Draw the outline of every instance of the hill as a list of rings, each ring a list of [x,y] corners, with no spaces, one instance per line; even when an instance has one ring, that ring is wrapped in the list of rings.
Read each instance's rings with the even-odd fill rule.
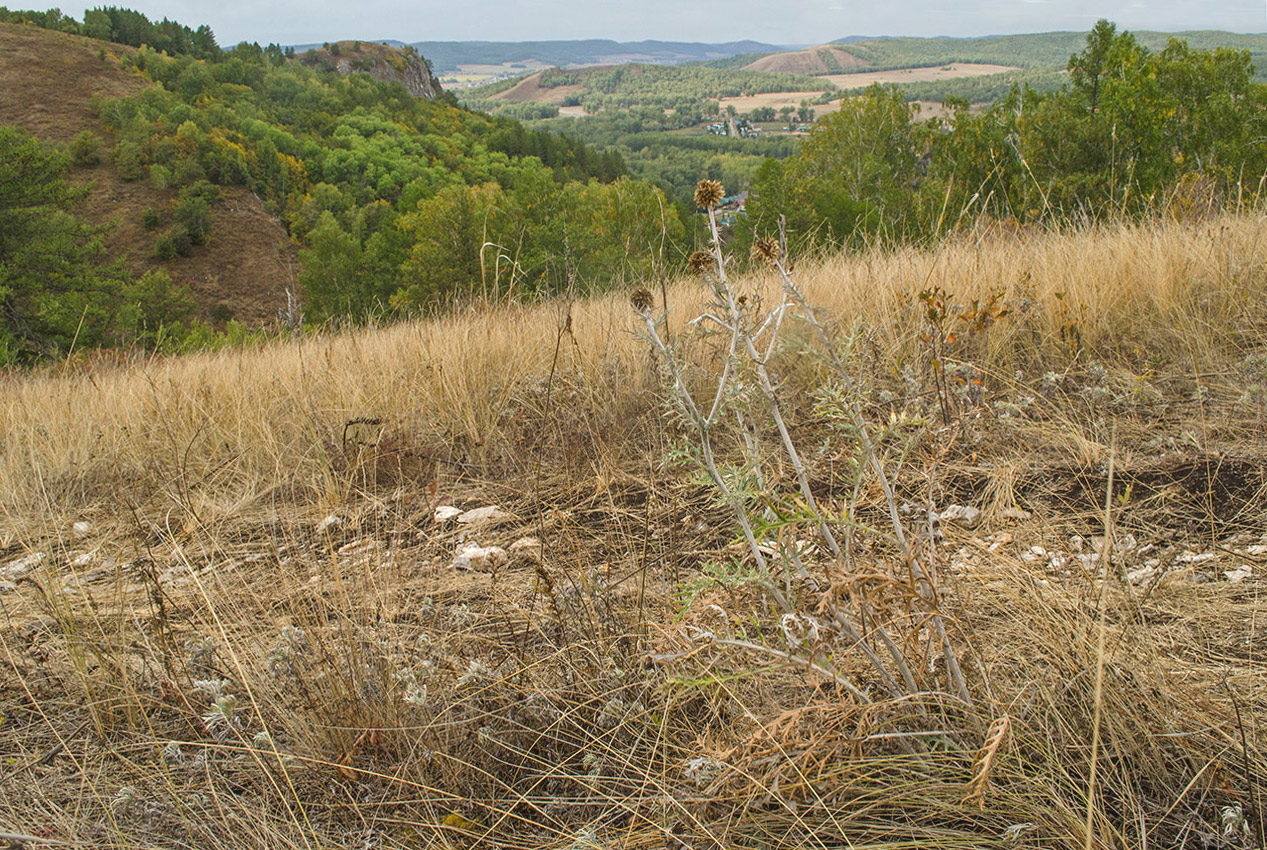
[[[870,63],[861,57],[833,45],[822,45],[798,51],[777,53],[764,56],[744,66],[744,70],[804,74],[835,73],[854,68],[867,67]]]
[[[122,66],[120,60],[136,51],[118,45],[26,25],[0,23],[0,120],[25,128],[38,138],[65,146],[84,130],[99,133],[106,141],[100,164],[72,170],[73,180],[92,188],[80,211],[90,223],[110,227],[105,240],[110,253],[138,274],[155,269],[166,270],[177,285],[186,285],[196,294],[203,318],[221,325],[229,318],[256,324],[272,321],[286,304],[286,290],[295,288],[296,255],[282,225],[257,196],[241,187],[227,187],[215,206],[218,236],[186,257],[160,262],[154,255],[155,236],[143,224],[144,212],[152,208],[168,218],[176,202],[176,190],[155,188],[148,180],[123,180],[109,154],[114,140],[101,126],[100,103],[111,99],[139,95],[149,88],[142,76]]]
[[[715,60],[746,53],[778,51],[780,47],[753,41],[718,43],[674,42],[653,40],[629,42],[596,39],[591,40],[530,41],[524,42],[459,42],[425,41],[415,42],[411,45],[428,58],[438,74],[454,70],[464,65],[498,65],[533,61],[554,66],[636,63],[675,64]]]
[[[1052,32],[1048,33],[968,38],[925,38],[895,37],[838,43],[838,49],[851,54],[873,71],[948,64],[957,62],[1007,65],[1030,69],[1064,68],[1070,56],[1082,50],[1085,45],[1086,32]],[[1267,73],[1267,36],[1215,31],[1187,31],[1171,33],[1150,31],[1132,32],[1141,45],[1155,51],[1164,48],[1171,37],[1184,39],[1193,50],[1210,50],[1222,46],[1249,50],[1261,74]]]
[[[668,280],[639,316],[623,296],[543,301],[192,357],[64,366],[0,381],[0,745],[14,764],[0,773],[0,822],[18,844],[132,847],[619,847],[822,847],[1049,848],[1183,847],[1196,834],[1221,850],[1260,844],[1255,784],[1267,771],[1261,725],[1267,662],[1262,625],[1267,291],[1264,217],[1255,214],[1066,232],[970,227],[942,247],[801,260],[791,277],[821,319],[784,300],[779,270],[730,278],[735,304],[699,278]],[[728,372],[727,345],[702,313],[763,329],[760,352]],[[708,410],[724,382],[704,444],[671,376]],[[648,357],[655,329],[673,335],[674,360]],[[775,387],[776,421],[761,380]]]
[[[444,93],[426,60],[411,46],[395,46],[374,42],[350,40],[324,44],[319,48],[312,48],[299,54],[299,61],[336,71],[342,74],[365,73],[382,82],[400,84],[411,96],[432,99],[439,97]]]

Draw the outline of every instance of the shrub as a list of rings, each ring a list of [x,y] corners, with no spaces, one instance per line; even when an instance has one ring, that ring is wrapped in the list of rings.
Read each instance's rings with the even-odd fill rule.
[[[79,166],[95,166],[101,162],[101,147],[102,141],[100,137],[90,131],[83,131],[75,137],[70,146],[69,151],[72,164]]]
[[[139,179],[145,175],[145,165],[141,147],[135,142],[125,140],[117,143],[110,156],[112,162],[120,179],[127,181],[133,181]]]
[[[157,209],[151,207],[146,209],[142,216],[142,223],[146,230],[154,230],[159,226],[160,220],[160,215]]]

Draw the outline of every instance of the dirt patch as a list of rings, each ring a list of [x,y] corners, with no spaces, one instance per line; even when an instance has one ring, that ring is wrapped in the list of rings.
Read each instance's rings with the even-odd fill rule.
[[[804,74],[817,74],[855,67],[866,67],[869,63],[865,60],[837,46],[831,45],[821,45],[798,51],[769,55],[744,66],[744,70]]]
[[[543,88],[540,84],[544,72],[540,72],[525,78],[512,88],[494,95],[493,99],[499,99],[541,103],[562,104],[569,96],[577,96],[582,92],[584,87],[582,83]],[[615,66],[607,65],[569,71],[582,79],[590,72],[609,69]]]
[[[786,106],[799,107],[803,100],[816,98],[821,95],[822,91],[794,91],[788,92],[763,93],[755,95],[727,98],[719,101],[722,109],[732,105],[741,113],[747,112],[759,107],[772,107],[776,109]],[[835,103],[815,106],[817,116],[838,109]]]

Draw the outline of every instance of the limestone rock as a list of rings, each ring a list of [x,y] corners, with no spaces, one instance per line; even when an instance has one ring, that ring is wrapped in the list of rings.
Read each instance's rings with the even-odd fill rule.
[[[445,524],[461,516],[464,512],[459,508],[447,505],[440,505],[435,508],[434,515],[434,521],[438,524]]]
[[[971,530],[976,528],[980,524],[982,517],[982,512],[977,508],[969,506],[950,505],[939,515],[942,522]]]
[[[473,543],[467,543],[459,547],[456,556],[450,565],[451,569],[457,569],[490,572],[509,562],[509,556],[505,549],[496,546],[482,547]]]
[[[481,523],[502,521],[510,518],[510,515],[499,507],[490,505],[463,512],[455,518],[459,524],[470,525]]]

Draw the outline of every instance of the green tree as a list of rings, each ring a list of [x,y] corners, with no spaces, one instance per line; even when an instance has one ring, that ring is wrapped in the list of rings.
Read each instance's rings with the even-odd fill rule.
[[[104,249],[96,231],[73,216],[70,211],[83,194],[67,183],[67,157],[39,142],[20,129],[0,125],[0,362],[26,361],[64,351],[72,344],[94,347],[105,339],[114,299],[123,276],[117,266],[104,262]]]

